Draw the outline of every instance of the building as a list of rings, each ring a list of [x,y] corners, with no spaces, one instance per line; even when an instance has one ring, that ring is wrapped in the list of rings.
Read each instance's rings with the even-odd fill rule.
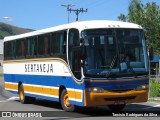
[[[2,68],[3,64],[3,41],[4,40],[0,39],[0,73],[4,72],[3,71],[3,66]]]

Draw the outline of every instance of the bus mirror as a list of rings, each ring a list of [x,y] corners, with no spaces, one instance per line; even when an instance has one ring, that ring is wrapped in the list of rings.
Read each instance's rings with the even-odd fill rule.
[[[152,60],[153,60],[154,53],[153,48],[152,46],[149,50],[149,59]]]

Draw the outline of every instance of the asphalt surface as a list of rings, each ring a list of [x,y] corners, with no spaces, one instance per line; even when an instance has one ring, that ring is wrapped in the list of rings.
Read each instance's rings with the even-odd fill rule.
[[[61,120],[61,119],[90,120],[95,120],[99,119],[106,120],[159,120],[160,118],[160,104],[159,102],[155,102],[139,103],[128,104],[122,112],[117,112],[119,113],[114,112],[110,112],[107,106],[96,107],[92,108],[84,108],[78,107],[76,111],[77,112],[64,112],[59,104],[60,103],[40,99],[36,99],[36,101],[28,104],[21,104],[19,101],[19,97],[16,95],[12,94],[9,92],[5,91],[4,86],[3,88],[4,82],[3,77],[0,77],[0,120],[4,120],[9,119],[13,120],[22,119],[33,119],[39,119],[52,120],[56,119]]]

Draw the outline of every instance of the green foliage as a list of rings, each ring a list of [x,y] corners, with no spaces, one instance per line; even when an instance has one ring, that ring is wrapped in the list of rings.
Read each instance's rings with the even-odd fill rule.
[[[34,30],[28,29],[26,29],[17,27],[3,23],[0,22],[0,39],[2,39],[6,36],[15,35],[28,32],[32,31]]]
[[[158,97],[160,94],[160,83],[156,81],[156,79],[152,80],[150,82],[150,97]]]
[[[2,39],[6,36],[11,35],[13,35],[12,27],[8,25],[1,23],[0,26],[0,39]]]
[[[119,17],[118,18],[119,20],[124,21],[136,23],[142,26],[145,30],[145,35],[147,39],[147,44],[149,47],[153,46],[156,53],[158,53],[160,50],[160,18],[160,6],[157,5],[156,2],[153,2],[149,3],[149,2],[144,5],[141,1],[142,0],[130,0],[130,3],[128,7],[128,15],[125,15],[121,13]]]

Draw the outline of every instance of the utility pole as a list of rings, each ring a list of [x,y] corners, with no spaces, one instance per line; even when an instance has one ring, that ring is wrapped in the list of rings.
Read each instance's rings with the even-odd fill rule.
[[[67,7],[68,15],[67,13],[68,22],[69,24],[69,11],[70,7],[74,6],[76,5],[68,4],[64,4],[60,6]]]
[[[79,13],[83,12],[81,13],[86,12],[89,10],[86,9],[85,11],[83,8],[77,9],[71,9],[71,8],[67,11],[73,12],[71,11],[75,12],[76,16],[76,21],[78,21],[78,17]]]

